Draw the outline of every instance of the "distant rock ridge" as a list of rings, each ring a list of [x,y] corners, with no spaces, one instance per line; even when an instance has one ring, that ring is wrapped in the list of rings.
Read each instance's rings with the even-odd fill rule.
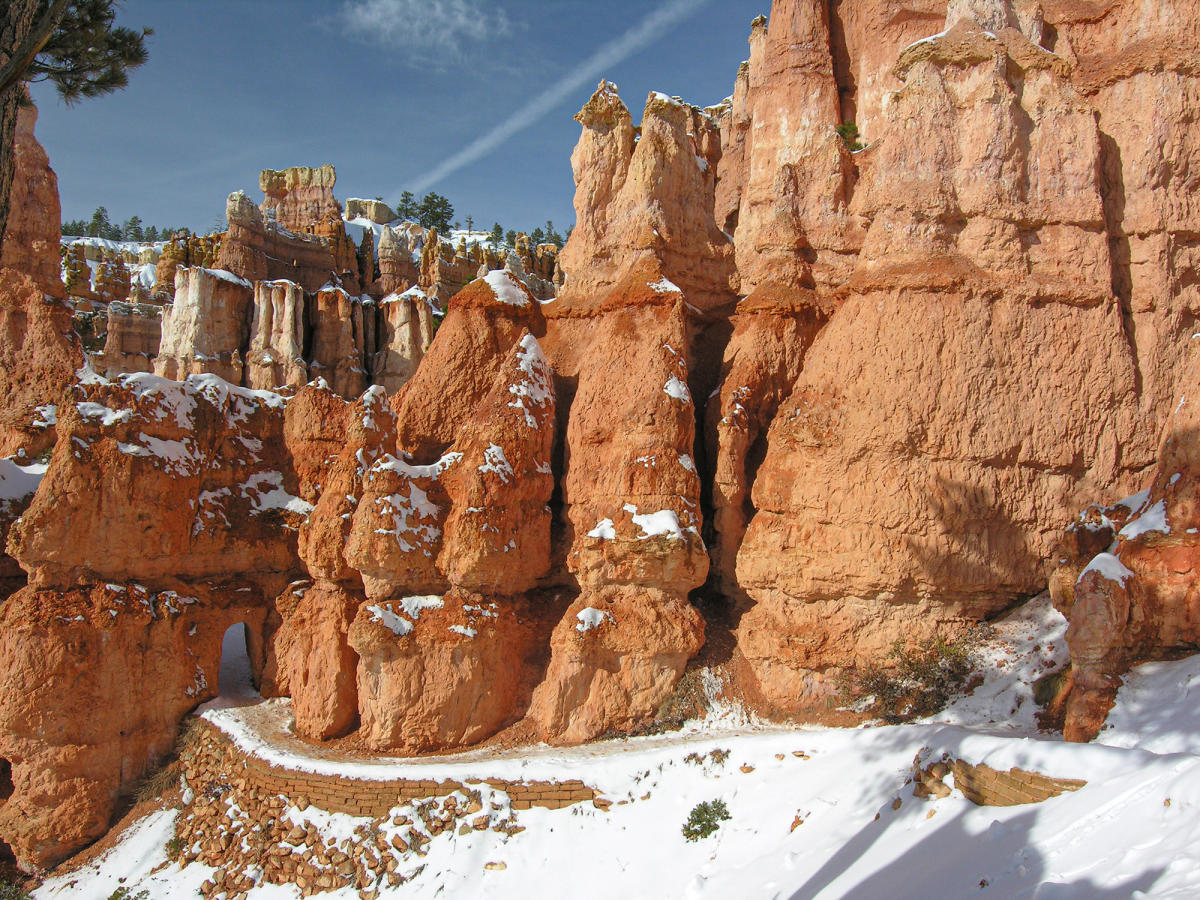
[[[557,248],[551,245],[532,246],[526,237],[505,254],[483,244],[452,246],[433,231],[412,223],[396,223],[394,213],[378,201],[356,201],[352,213],[387,218],[388,225],[364,231],[360,247],[353,243],[332,190],[337,174],[328,166],[263,171],[259,181],[268,198],[257,208],[242,191],[230,195],[226,207],[228,230],[219,236],[175,236],[152,255],[156,270],[153,289],[131,283],[125,260],[141,262],[128,252],[102,252],[86,244],[72,244],[67,252],[68,293],[77,310],[101,313],[115,301],[123,302],[108,313],[114,332],[103,352],[93,352],[92,364],[109,375],[151,370],[175,379],[206,372],[258,389],[295,387],[322,376],[336,393],[351,399],[375,383],[394,393],[414,372],[431,340],[447,300],[464,286],[494,270],[508,269],[542,301],[556,294]],[[159,333],[154,335],[154,319],[141,309],[149,301],[163,304]],[[289,284],[287,301],[279,309],[281,285]],[[140,310],[135,320],[127,316],[132,304]],[[95,256],[96,274],[87,264]]]

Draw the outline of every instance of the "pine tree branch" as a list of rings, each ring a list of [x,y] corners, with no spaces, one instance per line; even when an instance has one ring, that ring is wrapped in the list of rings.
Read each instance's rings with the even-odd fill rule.
[[[24,41],[14,52],[8,63],[0,71],[0,96],[4,95],[13,85],[17,83],[52,36],[65,14],[71,0],[54,0],[44,16],[34,27]]]

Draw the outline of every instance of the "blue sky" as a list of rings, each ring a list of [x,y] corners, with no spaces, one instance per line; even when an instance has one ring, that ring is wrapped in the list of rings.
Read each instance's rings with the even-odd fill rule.
[[[46,84],[33,86],[41,114],[37,132],[59,177],[64,218],[87,218],[102,204],[118,222],[137,213],[147,224],[184,225],[203,231],[223,221],[224,197],[241,188],[258,201],[257,174],[260,169],[332,162],[338,170],[337,198],[382,196],[389,202],[434,174],[432,189],[451,198],[459,219],[526,230],[551,218],[562,229],[574,222],[570,154],[580,132],[573,118],[602,76],[582,69],[585,62],[616,83],[637,120],[649,90],[659,90],[707,106],[731,94],[738,63],[746,57],[750,20],[770,8],[768,0],[655,0],[651,2],[492,0],[127,0],[121,7],[120,24],[153,27],[149,63],[132,73],[128,89],[66,108]],[[438,168],[494,133],[451,173],[439,175]]]

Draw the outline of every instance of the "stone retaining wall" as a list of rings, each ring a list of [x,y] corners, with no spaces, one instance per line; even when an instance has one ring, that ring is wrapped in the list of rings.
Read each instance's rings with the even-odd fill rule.
[[[301,807],[311,804],[323,810],[363,817],[380,817],[396,806],[419,799],[447,796],[457,791],[467,791],[466,785],[453,780],[403,779],[371,781],[342,776],[319,775],[281,768],[244,753],[219,729],[204,722],[202,726],[218,744],[224,757],[223,765],[230,778],[240,780],[268,795],[282,795]],[[472,781],[476,785],[483,783],[508,795],[513,810],[526,810],[532,808],[561,809],[581,802],[598,800],[597,793],[581,781],[545,782],[518,782],[496,779]]]
[[[1009,806],[1041,802],[1066,792],[1076,791],[1085,786],[1087,781],[1053,778],[1036,773],[1013,768],[1005,772],[995,770],[985,765],[972,765],[960,760],[954,760],[952,767],[956,787],[971,801],[981,806]]]

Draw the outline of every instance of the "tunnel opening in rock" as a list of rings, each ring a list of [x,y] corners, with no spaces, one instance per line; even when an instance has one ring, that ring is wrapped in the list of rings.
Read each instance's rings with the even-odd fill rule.
[[[255,687],[249,649],[249,631],[245,623],[237,623],[229,627],[223,635],[221,657],[218,675],[218,692],[222,699],[235,701],[257,699],[259,695]]]
[[[0,884],[4,881],[15,882],[24,877],[18,866],[15,855],[9,845],[0,839]]]
[[[0,807],[3,807],[12,795],[14,791],[14,784],[12,774],[12,767],[11,762],[7,759],[0,757]]]
[[[0,839],[0,887],[7,880],[12,880],[19,876],[16,858],[11,848],[4,840]],[[12,774],[12,765],[10,760],[0,757],[0,810],[4,807],[14,792],[14,784]]]

